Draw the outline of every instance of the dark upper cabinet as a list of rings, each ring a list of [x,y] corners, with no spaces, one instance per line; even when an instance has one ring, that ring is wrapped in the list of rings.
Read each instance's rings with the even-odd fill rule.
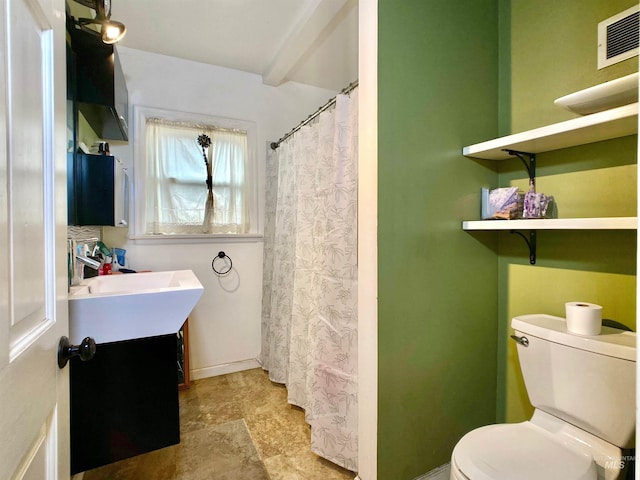
[[[110,140],[128,140],[128,94],[124,77],[116,49],[113,45],[104,44],[98,36],[72,28],[70,32],[72,49],[75,55],[75,96],[78,110],[82,113],[92,128],[101,139]]]
[[[67,45],[67,97],[71,107],[68,114],[72,116],[71,129],[74,135],[69,140],[71,146],[67,154],[68,225],[127,226],[129,185],[126,169],[120,161],[112,156],[85,154],[77,149],[78,127],[78,112],[82,113],[99,138],[107,140],[128,140],[128,93],[115,46],[103,44],[98,36],[72,28],[67,29],[71,41]]]
[[[68,201],[68,224],[82,226],[113,226],[126,227],[128,223],[129,195],[129,184],[126,169],[114,156],[77,153],[68,153],[67,179]]]

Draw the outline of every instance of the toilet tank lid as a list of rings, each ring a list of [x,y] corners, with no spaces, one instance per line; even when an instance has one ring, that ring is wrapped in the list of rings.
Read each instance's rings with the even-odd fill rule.
[[[591,352],[636,362],[636,333],[603,326],[600,336],[581,336],[567,332],[566,323],[564,318],[543,314],[532,314],[513,317],[511,324],[513,329],[520,332],[556,343]]]

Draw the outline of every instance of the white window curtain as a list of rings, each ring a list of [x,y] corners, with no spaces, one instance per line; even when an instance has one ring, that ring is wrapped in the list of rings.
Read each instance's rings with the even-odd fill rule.
[[[145,191],[145,235],[160,234],[248,233],[249,222],[247,182],[245,177],[247,157],[247,132],[223,129],[184,122],[173,122],[147,117],[145,155],[146,160]],[[211,138],[212,143],[205,153],[210,164],[213,183],[213,208],[210,215],[205,215],[208,193],[206,182],[207,172],[202,150],[197,141],[198,136],[204,133]]]

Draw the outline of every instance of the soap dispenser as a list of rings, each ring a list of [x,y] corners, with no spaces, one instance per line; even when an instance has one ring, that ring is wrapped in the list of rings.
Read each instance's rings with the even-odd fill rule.
[[[111,268],[112,272],[116,272],[119,271],[121,266],[119,265],[117,255],[113,254],[112,259]]]

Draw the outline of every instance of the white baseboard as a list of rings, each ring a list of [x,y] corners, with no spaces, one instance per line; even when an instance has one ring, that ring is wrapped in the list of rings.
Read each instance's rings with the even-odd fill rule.
[[[450,464],[446,464],[433,470],[427,473],[415,478],[414,480],[449,480],[450,474]]]
[[[190,375],[192,380],[196,380],[215,376],[247,370],[260,367],[262,365],[255,359],[251,359],[242,361],[219,365],[190,370]]]

